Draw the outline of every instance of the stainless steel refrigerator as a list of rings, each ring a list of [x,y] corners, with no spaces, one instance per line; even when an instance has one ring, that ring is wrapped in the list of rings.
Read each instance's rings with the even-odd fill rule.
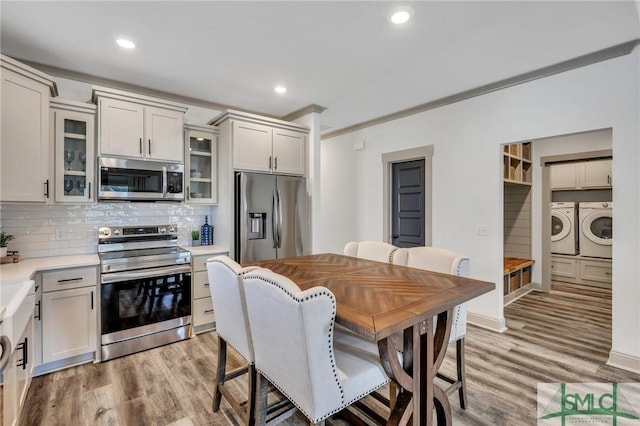
[[[300,177],[241,172],[235,174],[235,258],[239,263],[304,255],[308,254],[308,227],[307,200],[305,179]]]

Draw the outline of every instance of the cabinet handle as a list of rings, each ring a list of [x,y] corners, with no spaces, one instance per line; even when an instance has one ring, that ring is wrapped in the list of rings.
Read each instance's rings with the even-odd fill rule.
[[[207,287],[211,285],[209,283],[205,283],[204,282],[203,286]]]
[[[142,138],[139,138],[139,151],[142,156],[143,151],[142,146]]]
[[[607,175],[607,183],[610,184],[611,184],[611,176],[609,175]]]
[[[23,351],[24,349],[23,356],[24,357],[22,367],[25,371],[28,363],[28,356],[29,352],[28,343],[28,338],[25,337]]]
[[[213,309],[208,309],[210,310],[205,310],[204,312],[205,314],[212,313],[213,311]]]
[[[91,310],[94,310],[94,291],[91,291]]]
[[[190,187],[188,184],[186,189],[187,191],[187,200],[190,200],[191,199],[190,192]]]
[[[41,301],[38,301],[34,304],[37,306],[38,310],[36,315],[34,315],[34,319],[41,320]]]
[[[49,198],[49,179],[47,179],[44,183],[45,189],[44,196],[47,198]]]
[[[26,368],[28,356],[28,338],[25,338],[23,342],[19,344],[16,348],[16,350],[21,350],[22,352],[22,358],[17,361],[16,367],[22,367],[23,370],[27,369]]]
[[[270,156],[269,159],[269,169],[272,169],[272,156]]]
[[[88,185],[88,199],[91,200],[91,182],[89,182]]]
[[[79,277],[77,278],[63,279],[56,281],[60,284],[71,282],[80,281],[84,279],[81,277]]]
[[[612,275],[612,273],[610,272],[605,272],[605,275]]]
[[[274,169],[277,170],[278,168],[278,157],[275,157],[274,160]]]
[[[151,139],[149,139],[148,142],[148,155],[151,156]]]

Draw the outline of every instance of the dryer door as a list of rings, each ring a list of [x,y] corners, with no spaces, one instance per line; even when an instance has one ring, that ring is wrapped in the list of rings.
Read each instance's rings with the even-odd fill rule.
[[[609,246],[612,245],[612,212],[609,210],[597,210],[585,217],[581,225],[583,233],[589,240],[597,244]]]
[[[571,225],[570,218],[566,214],[559,210],[552,210],[551,225],[551,241],[554,242],[559,241],[565,238],[569,235],[571,229]]]

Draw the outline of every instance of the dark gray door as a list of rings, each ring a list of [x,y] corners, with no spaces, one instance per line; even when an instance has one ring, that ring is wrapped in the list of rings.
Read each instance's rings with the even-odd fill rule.
[[[392,244],[398,247],[425,246],[425,161],[423,159],[405,162],[393,163],[392,168]]]

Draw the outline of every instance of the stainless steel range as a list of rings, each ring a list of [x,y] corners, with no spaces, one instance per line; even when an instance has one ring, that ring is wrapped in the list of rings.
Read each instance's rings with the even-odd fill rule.
[[[191,281],[190,252],[177,246],[178,225],[152,225],[154,226],[100,227],[98,249],[101,266],[101,329],[102,361],[185,339],[191,337]]]

